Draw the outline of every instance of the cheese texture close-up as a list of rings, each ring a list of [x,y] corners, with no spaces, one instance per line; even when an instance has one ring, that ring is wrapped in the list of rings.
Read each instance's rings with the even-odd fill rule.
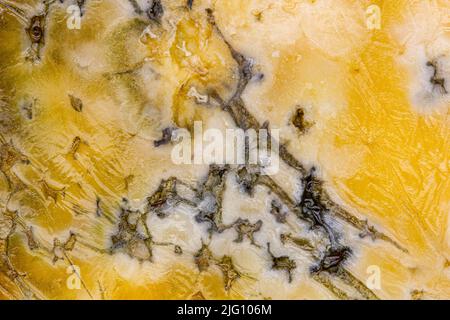
[[[450,1],[437,0],[0,0],[0,300],[31,299],[252,299],[433,299],[450,299]],[[243,147],[244,161],[239,161],[239,146]],[[275,156],[263,155],[266,146]]]

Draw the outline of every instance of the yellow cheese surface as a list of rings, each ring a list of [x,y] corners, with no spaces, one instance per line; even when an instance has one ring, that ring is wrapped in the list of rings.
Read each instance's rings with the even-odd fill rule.
[[[344,267],[365,286],[376,269],[381,285],[371,291],[380,299],[450,299],[450,157],[450,16],[450,2],[443,0],[314,0],[194,0],[192,10],[181,0],[161,0],[164,11],[158,22],[145,13],[146,0],[136,2],[144,11],[138,14],[130,1],[118,0],[103,1],[85,0],[79,28],[69,28],[71,2],[24,0],[0,0],[0,165],[0,299],[38,298],[43,299],[330,299],[343,298],[312,277],[310,256],[292,245],[280,242],[280,232],[312,232],[292,217],[288,226],[277,223],[269,213],[271,193],[259,185],[252,196],[244,194],[230,174],[222,202],[224,223],[231,223],[237,219],[262,220],[262,229],[255,233],[256,247],[246,238],[238,244],[234,228],[209,236],[206,225],[195,221],[195,210],[184,205],[173,207],[165,219],[149,212],[144,223],[152,234],[153,250],[151,258],[138,259],[123,250],[112,250],[112,237],[119,229],[121,206],[140,210],[164,178],[175,177],[186,184],[197,185],[208,175],[208,165],[177,165],[171,160],[172,145],[154,146],[164,128],[172,126],[192,130],[195,121],[202,121],[206,127],[223,130],[237,127],[228,113],[212,102],[213,92],[226,101],[231,98],[239,82],[238,64],[231,53],[233,49],[252,61],[253,76],[241,96],[246,109],[260,122],[280,131],[280,140],[306,169],[314,168],[334,202],[389,237],[393,241],[358,236],[361,231],[332,216],[330,224],[339,230],[342,242],[353,250]],[[293,198],[297,197],[301,175],[282,165],[276,179]],[[268,241],[275,256],[287,255],[297,264],[290,283],[285,271],[274,270],[266,245]],[[44,14],[43,37],[36,54],[28,30],[31,18]],[[193,257],[206,242],[216,261],[205,271],[200,271]],[[224,256],[230,256],[240,276],[228,289],[220,260]],[[299,132],[290,122],[295,109],[302,108],[310,125],[306,132]],[[355,288],[345,288],[348,298],[355,297]],[[182,249],[182,255],[174,252],[175,245]],[[197,103],[205,95],[208,103]],[[71,233],[77,239],[71,247]]]

